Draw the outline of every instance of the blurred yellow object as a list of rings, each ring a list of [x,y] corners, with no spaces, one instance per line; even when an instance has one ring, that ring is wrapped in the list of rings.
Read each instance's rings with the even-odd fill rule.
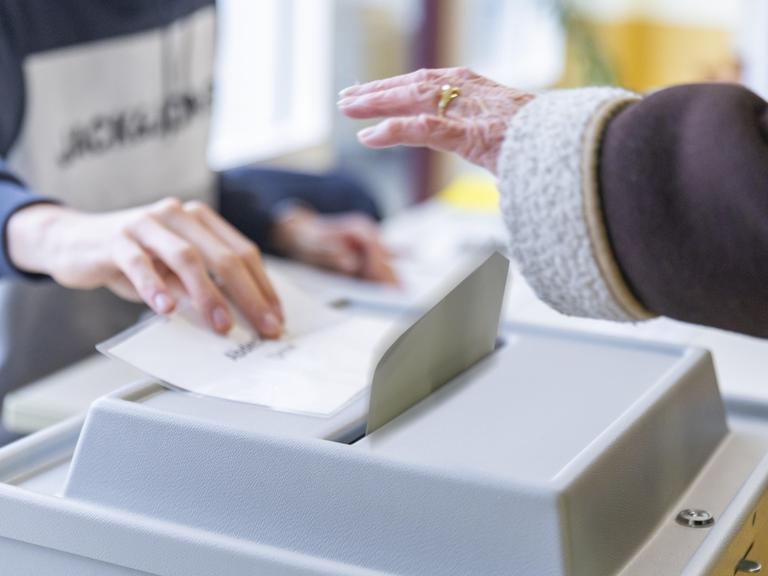
[[[678,83],[720,79],[723,70],[735,67],[732,35],[725,29],[677,25],[639,20],[628,20],[614,22],[591,21],[582,23],[591,33],[598,47],[605,56],[618,84],[632,90],[643,91]],[[577,57],[569,44],[569,54],[564,80],[567,85],[581,84],[583,79]]]
[[[498,193],[495,181],[487,176],[472,174],[466,174],[456,178],[436,196],[439,200],[463,210],[483,212],[498,212]]]
[[[673,84],[708,81],[739,81],[740,67],[737,52],[737,34],[742,25],[746,9],[743,3],[729,0],[602,0],[561,0],[562,21],[566,32],[567,53],[564,72],[559,86],[582,86],[586,84],[615,84],[642,92]]]

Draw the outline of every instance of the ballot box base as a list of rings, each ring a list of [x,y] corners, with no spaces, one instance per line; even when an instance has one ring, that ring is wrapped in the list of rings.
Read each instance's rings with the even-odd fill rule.
[[[767,543],[768,418],[759,417],[760,409],[729,414],[719,395],[712,358],[704,350],[582,335],[516,325],[504,330],[504,344],[495,353],[370,436],[358,440],[365,423],[364,398],[330,419],[307,418],[170,391],[147,379],[97,401],[87,415],[47,429],[0,449],[0,559],[9,574],[229,575],[540,574],[550,576],[733,575],[738,563],[753,555],[758,562]],[[675,519],[683,509],[702,509],[714,516],[714,524],[704,527],[684,527]]]

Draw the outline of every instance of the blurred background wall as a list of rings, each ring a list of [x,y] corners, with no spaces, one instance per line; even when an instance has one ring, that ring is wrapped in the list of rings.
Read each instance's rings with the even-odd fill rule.
[[[216,167],[258,162],[316,171],[340,166],[368,182],[388,212],[435,195],[460,176],[474,185],[492,187],[492,181],[474,168],[447,156],[412,149],[366,150],[358,145],[354,135],[364,124],[343,118],[335,109],[337,91],[350,84],[402,73],[421,67],[465,65],[506,84],[532,90],[613,83],[637,91],[655,90],[674,83],[708,81],[744,82],[762,95],[768,95],[768,4],[767,0],[438,0],[220,0],[221,19],[216,117],[211,159]]]

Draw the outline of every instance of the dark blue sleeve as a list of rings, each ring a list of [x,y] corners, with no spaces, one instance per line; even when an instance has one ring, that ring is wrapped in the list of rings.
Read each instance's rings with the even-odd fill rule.
[[[7,155],[17,136],[23,113],[23,83],[18,55],[10,43],[10,36],[0,23],[0,230],[2,234],[0,238],[0,278],[10,277],[30,279],[41,277],[24,273],[13,267],[8,255],[6,228],[8,220],[18,210],[31,204],[50,201],[43,197],[30,193],[19,179],[10,172],[3,160]]]
[[[11,174],[7,171],[4,163],[0,159],[0,225],[2,232],[2,249],[0,253],[0,278],[34,279],[47,278],[36,274],[28,274],[17,269],[12,263],[9,256],[7,240],[7,224],[11,216],[21,209],[32,204],[53,202],[50,199],[31,193]]]
[[[323,214],[335,214],[347,212],[356,212],[365,214],[376,220],[380,220],[380,211],[365,187],[352,177],[336,172],[325,174],[308,174],[282,170],[245,167],[222,172],[219,176],[219,210],[223,217],[256,243],[265,252],[275,252],[271,239],[275,217],[288,202],[300,202]]]

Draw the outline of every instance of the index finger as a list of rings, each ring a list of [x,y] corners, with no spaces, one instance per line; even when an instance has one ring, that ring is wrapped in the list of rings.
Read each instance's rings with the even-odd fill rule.
[[[343,98],[361,95],[403,86],[409,84],[423,82],[433,83],[439,88],[440,84],[450,80],[459,81],[465,73],[465,69],[461,68],[444,68],[440,69],[422,69],[409,73],[388,78],[351,86],[342,90],[338,95]]]
[[[199,219],[208,228],[229,246],[245,263],[250,273],[281,320],[285,319],[283,313],[278,295],[267,274],[259,251],[252,241],[246,237],[216,212],[205,204],[198,202],[188,202],[183,209]]]
[[[183,218],[169,218],[167,224],[175,233],[197,248],[205,263],[207,269],[216,275],[220,281],[220,287],[224,289],[252,326],[256,328],[262,337],[275,338],[279,336],[282,328],[270,304],[252,276],[246,265],[231,248],[197,219],[185,214]]]
[[[435,88],[433,84],[420,82],[399,87],[383,89],[370,93],[347,97],[341,100],[338,104],[339,109],[349,117],[360,119],[388,116],[406,116],[437,111],[437,105],[440,95],[440,88]]]

